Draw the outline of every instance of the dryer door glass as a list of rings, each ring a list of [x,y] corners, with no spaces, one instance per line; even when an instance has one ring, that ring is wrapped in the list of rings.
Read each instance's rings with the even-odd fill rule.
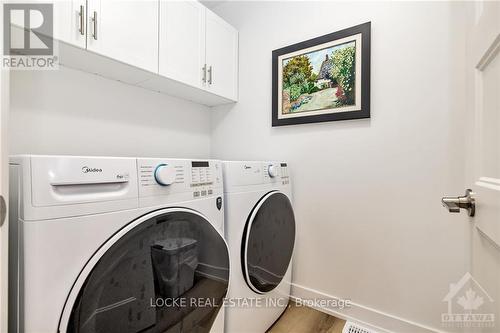
[[[109,247],[100,258],[86,279],[72,308],[67,332],[91,333],[182,332],[209,332],[220,310],[227,291],[229,272],[229,258],[227,246],[223,238],[206,219],[195,213],[186,210],[156,214],[133,227],[111,245],[107,244],[102,245]]]
[[[284,277],[286,273],[291,260],[294,245],[295,235],[295,221],[292,206],[289,199],[285,194],[276,191],[269,193],[260,200],[253,210],[247,222],[243,236],[242,249],[242,260],[243,274],[249,287],[253,290],[259,293],[265,293],[270,291],[277,287]]]

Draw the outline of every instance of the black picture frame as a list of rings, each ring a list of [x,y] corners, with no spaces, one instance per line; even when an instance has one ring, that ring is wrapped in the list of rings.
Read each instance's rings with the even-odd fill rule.
[[[280,126],[332,121],[359,119],[370,118],[370,78],[371,22],[367,22],[362,24],[298,43],[278,49],[272,51],[272,127]],[[287,54],[356,35],[361,34],[361,95],[360,108],[352,111],[327,113],[315,115],[306,115],[287,118],[279,118],[279,101],[282,97],[279,88],[279,57]]]

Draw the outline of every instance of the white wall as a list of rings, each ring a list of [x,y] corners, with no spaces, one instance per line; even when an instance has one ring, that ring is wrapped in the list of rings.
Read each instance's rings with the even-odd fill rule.
[[[184,157],[193,157],[208,158],[210,153],[210,111],[207,107],[103,78],[94,75],[62,67],[57,71],[15,71],[11,76],[11,107],[10,132],[11,154],[27,153],[40,154],[97,155],[119,156]]]
[[[440,329],[440,314],[446,311],[446,304],[442,302],[450,283],[457,281],[468,269],[468,230],[464,215],[449,215],[439,202],[444,194],[463,194],[464,173],[461,132],[464,124],[459,120],[464,111],[464,50],[460,8],[447,3],[318,2],[232,2],[217,6],[214,10],[240,30],[239,103],[231,107],[219,107],[212,119],[212,156],[224,159],[288,159],[293,171],[294,198],[298,227],[295,262],[294,282],[300,286],[293,291],[299,295],[326,295],[352,299],[358,306],[342,314],[401,332],[422,332],[425,326]],[[347,121],[271,128],[271,50],[358,24],[372,21],[371,104],[372,119]]]

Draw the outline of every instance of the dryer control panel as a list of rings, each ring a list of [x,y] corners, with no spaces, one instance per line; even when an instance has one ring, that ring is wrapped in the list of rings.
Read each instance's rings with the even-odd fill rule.
[[[220,162],[215,160],[191,160],[169,159],[138,159],[139,196],[150,196],[165,195],[177,193],[189,193],[191,198],[201,198],[213,195],[222,187],[222,170]]]
[[[282,185],[286,185],[290,183],[289,178],[288,171],[288,167],[287,163],[281,162],[263,162],[261,167],[262,169],[262,173],[264,177],[264,182],[276,183],[280,183]]]
[[[288,166],[287,162],[265,161],[260,162],[252,161],[223,161],[224,173],[224,184],[227,189],[234,186],[270,185],[275,186],[285,186],[290,184],[290,178]]]

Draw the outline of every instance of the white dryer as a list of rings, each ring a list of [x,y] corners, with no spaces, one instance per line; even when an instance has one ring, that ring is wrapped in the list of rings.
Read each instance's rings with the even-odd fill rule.
[[[222,302],[227,293],[229,274],[229,253],[223,234],[223,188],[221,163],[214,160],[197,161],[173,159],[152,159],[54,156],[17,156],[11,158],[10,168],[11,192],[10,209],[11,241],[9,301],[10,305],[9,332],[40,333],[85,332],[222,332],[224,321]],[[198,299],[210,299],[201,305]]]
[[[251,162],[229,161],[223,163],[225,210],[225,235],[229,246],[231,271],[226,314],[226,333],[243,332],[264,333],[278,318],[287,307],[291,286],[292,257],[295,240],[295,219],[292,205],[290,180],[287,163],[273,162]]]

